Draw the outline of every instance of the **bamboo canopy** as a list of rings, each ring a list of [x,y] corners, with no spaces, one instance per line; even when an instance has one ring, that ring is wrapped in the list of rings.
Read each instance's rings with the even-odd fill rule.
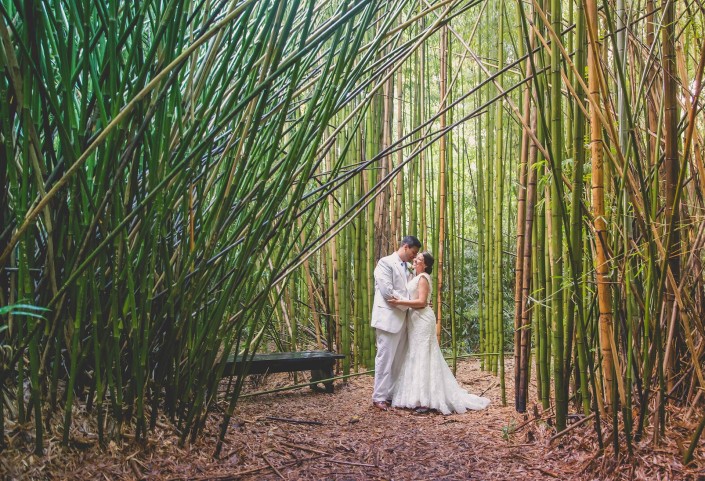
[[[244,0],[44,2],[2,2],[0,5],[0,384],[0,434],[8,419],[33,426],[35,453],[42,454],[47,434],[71,441],[76,405],[96,418],[103,445],[127,428],[144,440],[160,414],[168,415],[186,444],[201,434],[210,408],[224,406],[218,453],[245,381],[227,370],[228,355],[319,348],[346,354],[339,366],[343,378],[374,366],[375,336],[368,322],[374,297],[373,271],[378,258],[394,251],[403,235],[417,235],[436,259],[433,288],[438,340],[453,366],[458,356],[480,354],[482,368],[496,376],[506,405],[505,376],[514,373],[516,411],[528,410],[530,385],[546,413],[553,405],[556,430],[563,431],[570,413],[589,415],[602,444],[601,422],[609,422],[630,444],[647,436],[657,445],[665,434],[667,405],[702,406],[705,329],[705,222],[705,123],[701,99],[705,52],[705,12],[697,2],[562,0],[419,0],[320,0],[277,2]],[[683,454],[686,463],[693,455],[705,422],[703,418]],[[61,418],[60,432],[53,432],[52,417]]]

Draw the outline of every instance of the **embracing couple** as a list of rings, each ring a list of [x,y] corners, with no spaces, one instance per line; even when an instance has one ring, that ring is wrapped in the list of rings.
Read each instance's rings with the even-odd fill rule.
[[[436,321],[434,312],[429,306],[431,295],[431,274],[434,260],[429,252],[418,253],[422,246],[417,237],[405,236],[396,252],[379,260],[374,272],[375,294],[370,326],[375,328],[377,351],[375,362],[375,377],[372,401],[376,408],[386,411],[390,406],[413,409],[418,413],[424,413],[434,410],[446,414],[485,409],[489,403],[489,399],[470,394],[460,387],[445,361],[436,338]],[[412,262],[413,274],[408,270],[408,262]]]

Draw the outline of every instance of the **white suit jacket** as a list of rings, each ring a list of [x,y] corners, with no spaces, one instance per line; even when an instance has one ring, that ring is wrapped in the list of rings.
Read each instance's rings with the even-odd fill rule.
[[[379,260],[374,271],[375,287],[375,293],[371,319],[371,327],[395,334],[400,331],[404,323],[408,307],[402,306],[393,306],[386,301],[394,297],[401,299],[409,299],[407,284],[409,276],[405,262],[403,267],[399,256],[396,252]]]

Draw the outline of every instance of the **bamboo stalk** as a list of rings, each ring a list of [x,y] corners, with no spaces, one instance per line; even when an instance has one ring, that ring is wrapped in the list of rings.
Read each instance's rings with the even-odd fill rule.
[[[447,157],[446,146],[447,138],[444,134],[440,139],[439,148],[439,193],[438,208],[439,212],[438,219],[438,238],[436,288],[436,335],[439,345],[441,345],[442,319],[442,297],[444,266],[443,265],[445,252],[446,232],[446,190],[447,184],[446,173]],[[447,93],[448,55],[448,27],[443,26],[440,33],[441,37],[440,58],[440,88],[441,108],[440,127],[443,131],[446,127],[446,120],[445,109]]]

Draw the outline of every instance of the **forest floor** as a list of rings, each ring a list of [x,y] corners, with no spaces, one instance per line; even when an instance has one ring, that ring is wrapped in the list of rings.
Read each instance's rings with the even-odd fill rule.
[[[691,465],[682,466],[678,444],[686,444],[698,418],[691,412],[691,419],[683,419],[685,412],[671,412],[667,440],[655,449],[648,436],[627,456],[622,438],[622,454],[616,457],[610,444],[603,454],[599,452],[593,421],[586,422],[554,441],[549,416],[534,417],[539,410],[532,399],[528,415],[517,414],[513,407],[513,381],[511,361],[507,363],[507,407],[502,407],[497,376],[481,371],[478,360],[458,361],[457,379],[472,393],[483,394],[493,401],[485,411],[446,416],[439,414],[418,415],[398,408],[383,413],[371,405],[372,376],[365,375],[336,383],[335,394],[320,394],[304,389],[243,398],[237,405],[220,458],[214,459],[213,454],[222,415],[214,411],[209,417],[203,437],[189,445],[179,448],[177,433],[165,422],[160,421],[145,445],[137,445],[124,435],[122,443],[111,442],[104,451],[97,448],[95,431],[88,416],[74,423],[72,448],[61,449],[59,436],[47,440],[47,455],[41,458],[28,454],[28,443],[19,441],[16,434],[10,449],[0,455],[0,479],[82,479],[227,480],[523,480],[656,480],[705,479],[705,447],[702,442]],[[270,375],[257,385],[248,382],[247,391],[252,392],[293,384],[293,375]],[[603,436],[611,431],[610,426],[603,423]]]

